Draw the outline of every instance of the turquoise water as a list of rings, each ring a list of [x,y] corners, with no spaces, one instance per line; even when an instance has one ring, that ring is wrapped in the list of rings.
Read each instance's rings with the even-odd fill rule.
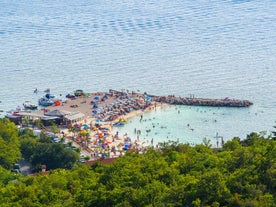
[[[165,106],[167,107],[162,107],[143,113],[143,117],[142,122],[140,116],[129,119],[125,126],[114,129],[122,135],[126,133],[133,138],[137,138],[137,130],[141,130],[141,135],[139,136],[139,140],[150,144],[151,139],[154,139],[154,144],[165,141],[177,141],[183,143],[188,143],[192,145],[202,143],[203,139],[206,138],[211,141],[211,145],[215,146],[217,140],[216,136],[218,132],[219,142],[221,145],[221,137],[225,141],[237,136],[243,139],[247,134],[251,133],[250,129],[256,128],[256,122],[252,121],[253,116],[257,119],[263,116],[263,111],[259,111],[260,114],[249,108],[233,108],[211,107],[181,106]],[[255,132],[262,132],[261,123],[260,124],[260,130]]]
[[[179,114],[173,109],[144,116],[157,116],[169,130],[159,129],[160,141],[172,134],[184,142],[196,142],[206,136],[213,137],[217,132],[226,139],[235,136],[245,137],[248,132],[265,130],[270,132],[275,124],[276,116],[276,82],[275,78],[276,52],[276,4],[275,0],[261,1],[238,1],[228,0],[224,1],[152,0],[125,0],[89,1],[81,0],[76,2],[31,0],[5,0],[0,2],[0,68],[1,74],[0,89],[0,109],[6,111],[13,108],[27,100],[36,102],[40,96],[32,93],[35,88],[42,91],[49,87],[54,94],[65,94],[76,89],[83,89],[88,92],[107,91],[111,88],[119,90],[123,88],[160,95],[173,94],[177,96],[188,96],[192,94],[198,97],[249,99],[255,103],[252,107],[244,109],[215,109],[182,107]],[[188,121],[195,130],[185,128]],[[127,125],[125,129],[129,128],[131,134],[133,126]]]

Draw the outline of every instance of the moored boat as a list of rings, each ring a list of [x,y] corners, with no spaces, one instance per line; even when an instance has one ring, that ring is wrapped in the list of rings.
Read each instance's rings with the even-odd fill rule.
[[[76,90],[74,92],[75,97],[76,96],[80,96],[84,95],[84,91],[80,89]]]
[[[24,108],[27,109],[33,110],[37,109],[38,106],[34,104],[29,101],[25,101],[23,104]]]
[[[54,104],[54,101],[53,100],[42,97],[42,99],[41,97],[38,101],[39,105],[44,106],[50,106]]]
[[[60,101],[58,98],[55,98],[57,97],[49,93],[46,93],[43,97],[38,100],[39,105],[44,106],[50,106],[54,104],[55,102]]]

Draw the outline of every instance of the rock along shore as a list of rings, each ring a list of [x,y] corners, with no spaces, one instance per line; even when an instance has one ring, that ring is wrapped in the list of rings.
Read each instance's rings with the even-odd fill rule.
[[[203,106],[222,107],[247,107],[253,105],[253,103],[248,100],[228,99],[230,98],[220,99],[200,98],[188,97],[190,98],[176,97],[173,95],[165,96],[161,96],[147,95],[149,96],[155,101],[169,104],[180,105],[184,105]]]

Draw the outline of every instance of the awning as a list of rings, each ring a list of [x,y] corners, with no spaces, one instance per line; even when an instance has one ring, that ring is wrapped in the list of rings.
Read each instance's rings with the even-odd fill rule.
[[[46,116],[55,116],[62,117],[71,113],[71,112],[65,110],[61,110],[58,109],[45,113]]]
[[[75,121],[82,120],[85,116],[86,115],[80,112],[72,112],[72,113],[65,115],[64,118],[70,121]]]
[[[34,113],[36,112],[31,113],[25,112],[21,112],[17,113],[18,115],[23,116],[28,116],[33,117],[40,118],[44,117],[44,115],[40,113]]]
[[[46,116],[42,117],[42,121],[43,120],[47,121],[45,120],[51,120],[60,119],[60,117],[54,116]]]

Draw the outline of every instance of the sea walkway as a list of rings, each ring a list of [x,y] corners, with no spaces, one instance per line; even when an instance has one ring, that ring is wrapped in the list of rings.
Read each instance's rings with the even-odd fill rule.
[[[196,98],[192,96],[187,98],[179,97],[175,97],[174,95],[166,96],[156,96],[150,95],[150,97],[152,97],[154,101],[177,105],[184,105],[203,106],[222,107],[247,107],[253,105],[253,103],[248,100],[229,99],[228,97],[227,97],[223,99],[200,98]]]

